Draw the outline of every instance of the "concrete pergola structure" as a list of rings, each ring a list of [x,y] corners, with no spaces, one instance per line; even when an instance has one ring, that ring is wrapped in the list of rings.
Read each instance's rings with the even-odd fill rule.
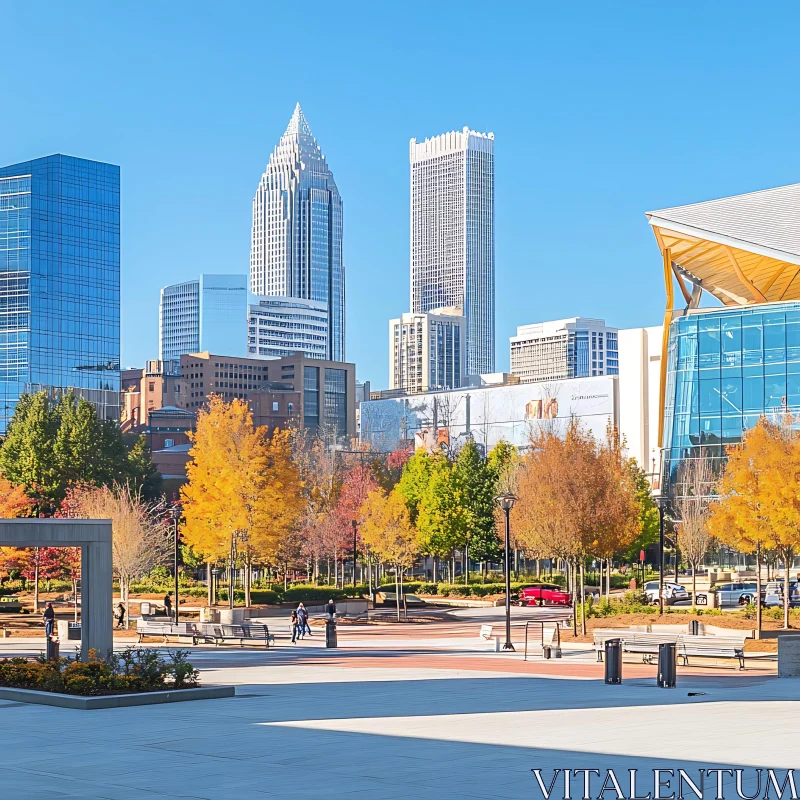
[[[112,567],[112,525],[110,520],[38,519],[0,519],[0,546],[21,547],[81,547],[81,659],[87,660],[91,648],[104,656],[113,649],[112,589],[113,576]]]

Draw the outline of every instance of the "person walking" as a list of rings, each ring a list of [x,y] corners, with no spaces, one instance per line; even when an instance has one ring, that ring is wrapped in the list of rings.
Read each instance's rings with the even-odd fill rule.
[[[51,602],[47,602],[45,610],[43,614],[43,619],[45,627],[45,631],[46,637],[51,637],[54,629],[55,613]]]
[[[297,610],[298,622],[301,638],[304,638],[307,632],[310,637],[312,635],[308,619],[308,613],[303,604],[302,601],[299,605]]]
[[[125,608],[122,602],[120,602],[117,607],[117,613],[116,617],[117,621],[117,628],[125,628]]]
[[[329,603],[325,606],[325,610],[327,614],[331,619],[335,617],[336,611],[336,606],[332,598],[327,602]]]
[[[292,610],[290,620],[292,636],[291,641],[292,643],[296,643],[298,637],[299,631],[298,615],[296,610]]]
[[[166,612],[168,619],[172,620],[172,603],[171,592],[167,592],[165,596],[163,601]]]

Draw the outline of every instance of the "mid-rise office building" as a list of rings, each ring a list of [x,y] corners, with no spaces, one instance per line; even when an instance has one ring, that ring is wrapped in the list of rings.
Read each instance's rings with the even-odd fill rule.
[[[165,287],[161,291],[159,317],[159,359],[163,361],[178,360],[181,355],[206,349],[243,355],[246,351],[247,333],[247,276],[231,274],[203,274],[197,279]]]
[[[477,133],[465,127],[463,131],[443,134],[419,143],[413,138],[410,143],[411,189],[411,313],[425,313],[437,308],[460,306],[466,319],[465,371],[469,375],[494,372],[495,328],[494,193],[494,134]]]
[[[5,432],[22,393],[45,390],[55,397],[69,390],[93,403],[102,419],[119,419],[120,359],[120,175],[119,166],[62,155],[53,155],[0,168],[0,435]]]
[[[166,407],[177,407],[177,394],[180,378],[180,367],[178,361],[167,361],[150,360],[146,362],[145,369],[129,368],[121,371],[120,422],[123,432],[139,432],[147,423],[149,413]]]
[[[465,373],[466,320],[459,307],[435,309],[427,313],[407,313],[389,322],[389,385],[390,389],[402,389],[409,393],[458,388],[462,386]]]
[[[284,427],[290,423],[313,429],[323,428],[339,437],[355,436],[355,364],[309,358],[300,354],[269,360],[237,357],[200,352],[182,356],[180,362],[181,377],[176,393],[178,407],[197,411],[205,405],[210,395],[217,394],[227,401],[237,398],[246,400],[251,407],[255,424],[270,427]]]
[[[576,317],[567,319],[518,326],[516,336],[510,338],[511,360],[511,372],[524,383],[619,374],[617,329],[606,327],[604,320]]]
[[[283,135],[271,156],[254,197],[250,270],[250,289],[254,295],[314,301],[324,306],[327,313],[326,359],[343,362],[345,355],[345,284],[342,254],[342,202],[330,168],[298,104]]]
[[[278,358],[299,353],[311,358],[325,359],[327,355],[328,327],[328,311],[326,303],[288,297],[263,297],[248,306],[248,356],[263,358]]]

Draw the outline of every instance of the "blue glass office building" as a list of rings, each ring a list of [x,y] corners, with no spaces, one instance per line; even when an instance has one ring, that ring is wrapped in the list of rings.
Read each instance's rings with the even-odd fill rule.
[[[760,417],[800,413],[800,302],[795,301],[744,307],[689,311],[671,323],[668,347],[664,426],[664,455],[665,477],[672,493],[681,492],[677,483],[679,462],[700,452],[716,461],[719,468],[725,458],[725,446],[741,441],[743,431],[754,427]]]
[[[118,166],[61,155],[55,155],[0,168],[0,433],[4,433],[21,394],[43,389],[55,396],[69,389],[95,404],[102,419],[119,418],[120,352],[120,172]]]

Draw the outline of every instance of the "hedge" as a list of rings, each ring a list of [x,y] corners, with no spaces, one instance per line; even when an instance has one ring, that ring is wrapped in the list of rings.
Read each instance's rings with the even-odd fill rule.
[[[403,582],[403,591],[410,594],[439,596],[446,597],[483,597],[505,593],[505,583],[491,583],[457,584],[418,582]],[[540,583],[548,583],[545,581],[511,581],[512,592],[517,592],[522,588]],[[394,584],[385,584],[380,588],[385,591],[394,593],[396,589]],[[554,579],[553,584],[558,584]]]

